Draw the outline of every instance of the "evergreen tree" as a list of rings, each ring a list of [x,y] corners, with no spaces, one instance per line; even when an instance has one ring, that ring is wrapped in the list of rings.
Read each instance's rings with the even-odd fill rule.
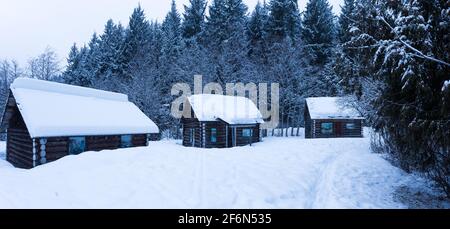
[[[355,4],[355,0],[344,0],[344,4],[341,8],[341,13],[339,17],[339,23],[338,36],[340,43],[344,43],[350,40],[351,36],[351,25],[356,19],[354,18]]]
[[[326,64],[331,53],[331,49],[333,44],[335,33],[334,16],[332,12],[332,8],[329,4],[327,0],[310,0],[307,5],[302,22],[302,40],[305,45],[312,45],[307,49],[311,57],[311,62],[314,64],[322,65]]]
[[[226,41],[230,38],[234,36],[242,36],[246,23],[247,18],[246,17],[247,6],[240,0],[213,0],[212,4],[209,8],[209,15],[207,18],[205,29],[205,34],[207,41],[209,47],[219,47]]]
[[[176,5],[174,0],[172,2],[171,10],[166,16],[164,21],[162,25],[162,30],[164,34],[164,42],[165,46],[163,48],[163,52],[169,52],[169,55],[175,55],[179,54],[179,51],[181,43],[181,18],[177,10]]]
[[[266,26],[268,19],[268,15],[267,6],[258,2],[249,20],[247,28],[247,35],[249,42],[249,56],[254,60],[261,64],[267,63],[267,45],[268,47]]]
[[[64,81],[69,84],[75,84],[76,78],[78,77],[77,72],[77,71],[80,67],[80,54],[77,45],[74,43],[70,50],[69,55],[67,59],[67,65],[66,69],[63,74]]]
[[[148,51],[149,45],[149,24],[146,18],[143,10],[140,5],[136,8],[135,8],[130,18],[129,24],[127,30],[126,28],[124,43],[120,52],[118,59],[118,64],[120,65],[120,69],[123,69],[122,79],[127,80],[132,79],[133,71],[139,68],[143,68],[147,64],[146,55]]]
[[[376,73],[379,77],[384,79],[385,85],[375,104],[379,115],[376,124],[377,130],[381,132],[391,146],[395,156],[399,159],[404,169],[427,171],[450,197],[450,142],[449,138],[450,134],[450,115],[448,105],[448,89],[443,88],[444,83],[449,80],[450,64],[449,52],[450,32],[449,26],[450,16],[441,12],[450,12],[450,6],[444,1],[410,0],[399,6],[397,15],[392,5],[388,5],[384,15],[380,14],[378,18],[386,30],[393,34],[392,38],[379,41],[380,45],[375,55]]]
[[[120,24],[116,26],[112,20],[108,20],[107,24],[105,26],[104,33],[100,37],[101,41],[99,47],[100,56],[98,61],[99,63],[97,74],[100,80],[108,79],[109,78],[118,76],[123,74],[122,70],[119,65],[117,61],[119,54],[123,44],[124,38],[124,29]]]
[[[247,55],[247,49],[245,33],[245,27],[247,24],[247,15],[246,17],[247,6],[240,0],[214,0],[209,8],[209,15],[207,19],[204,33],[203,44],[207,47],[214,64],[214,74],[210,77],[214,81],[222,84],[236,82],[248,78],[246,74],[252,74],[245,70],[250,64]]]
[[[271,0],[269,3],[269,8],[270,14],[267,26],[270,38],[275,42],[284,40],[285,37],[290,37],[294,41],[297,39],[300,28],[300,19],[297,0]]]
[[[204,25],[205,14],[206,8],[207,3],[206,0],[190,0],[190,6],[184,6],[185,10],[183,14],[184,19],[182,25],[182,32],[183,38],[191,38],[196,36],[201,33]]]
[[[176,7],[175,1],[172,1],[172,5],[171,10],[167,15],[162,25],[162,31],[163,35],[162,40],[162,54],[161,59],[162,65],[161,74],[161,87],[160,87],[162,95],[167,95],[170,93],[170,89],[173,84],[182,81],[181,71],[178,66],[177,62],[181,53],[182,38],[181,35],[181,19]],[[164,100],[165,99],[171,99],[170,96],[165,96]]]

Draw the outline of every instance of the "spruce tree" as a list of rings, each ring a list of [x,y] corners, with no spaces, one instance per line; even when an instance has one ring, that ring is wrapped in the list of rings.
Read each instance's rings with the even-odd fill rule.
[[[344,0],[344,4],[341,8],[341,13],[339,17],[338,37],[340,42],[344,43],[350,40],[351,36],[351,23],[355,21],[354,17],[355,5],[355,0]]]
[[[407,170],[414,170],[427,171],[450,197],[450,169],[448,165],[450,158],[450,129],[448,101],[448,90],[443,87],[449,78],[450,66],[449,50],[450,16],[441,13],[450,11],[450,6],[443,1],[410,0],[399,6],[398,14],[392,10],[393,5],[388,5],[384,14],[379,14],[378,19],[386,29],[393,35],[390,39],[379,40],[380,45],[374,57],[376,65],[376,74],[385,81],[385,86],[375,104],[378,111],[377,130],[384,134],[385,140],[389,142],[395,157],[400,160],[402,167]]]
[[[212,4],[209,8],[209,15],[206,22],[205,29],[205,35],[208,42],[207,46],[212,47],[220,47],[223,43],[225,41],[234,36],[242,36],[245,28],[247,18],[246,17],[247,6],[240,0],[213,0]]]
[[[136,8],[135,8],[130,18],[129,24],[126,30],[125,34],[124,43],[122,46],[118,60],[118,64],[120,65],[120,69],[123,69],[123,75],[121,76],[124,80],[128,80],[132,78],[133,71],[140,68],[143,68],[147,61],[145,57],[148,51],[150,34],[149,33],[149,23],[146,18],[143,10],[140,5]]]
[[[105,26],[104,32],[100,37],[101,41],[99,47],[100,55],[99,60],[99,64],[97,74],[101,80],[108,79],[112,77],[116,77],[123,74],[117,62],[118,57],[123,44],[124,38],[124,31],[121,25],[115,25],[112,20],[108,20]]]
[[[64,82],[68,83],[69,84],[73,84],[74,78],[78,76],[75,75],[75,72],[79,66],[80,59],[79,52],[77,45],[74,43],[69,52],[69,55],[67,59],[67,65],[66,69],[63,74]]]
[[[214,73],[211,79],[216,82],[224,84],[227,83],[237,82],[241,79],[248,79],[247,75],[252,73],[245,69],[250,65],[247,56],[247,50],[245,28],[247,24],[247,15],[246,17],[247,6],[240,0],[214,0],[209,8],[209,15],[206,22],[204,34],[202,40],[204,46],[208,48],[210,56],[213,61],[213,69]]]
[[[267,6],[258,2],[255,8],[250,17],[247,28],[247,35],[249,42],[249,57],[261,64],[263,64],[267,62],[267,29],[266,27],[268,19],[268,15]]]
[[[185,11],[183,14],[182,32],[183,38],[191,38],[196,36],[201,33],[204,25],[206,7],[207,3],[206,0],[188,0],[190,1],[190,5],[188,6],[184,6]]]
[[[267,27],[270,38],[273,42],[283,41],[285,37],[290,37],[293,41],[297,40],[298,34],[300,30],[300,19],[297,0],[271,0],[269,3],[269,8],[270,14]]]
[[[334,16],[332,12],[332,9],[327,0],[310,0],[307,4],[305,13],[304,14],[302,22],[302,40],[305,45],[310,45],[308,51],[310,55],[311,61],[314,64],[323,65],[327,63],[333,43],[335,35],[335,31]]]

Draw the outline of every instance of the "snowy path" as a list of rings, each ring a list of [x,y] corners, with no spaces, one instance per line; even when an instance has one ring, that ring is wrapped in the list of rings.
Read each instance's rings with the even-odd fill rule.
[[[369,153],[369,139],[332,139],[310,140],[295,138],[267,138],[261,143],[252,146],[229,149],[198,149],[182,147],[174,141],[152,142],[149,147],[99,152],[90,152],[77,156],[70,156],[53,163],[30,170],[22,170],[13,168],[0,158],[0,208],[402,208],[407,207],[393,199],[393,194],[397,188],[407,182],[413,182],[410,177],[391,165],[379,155]]]

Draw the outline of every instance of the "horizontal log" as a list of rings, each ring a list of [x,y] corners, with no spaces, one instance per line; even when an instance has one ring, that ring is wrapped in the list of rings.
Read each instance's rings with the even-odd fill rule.
[[[33,163],[32,159],[23,158],[23,157],[14,154],[10,154],[9,156],[8,154],[8,161],[12,163],[15,167],[26,168],[31,168],[33,167]]]
[[[56,142],[69,142],[69,138],[67,137],[53,137],[49,138],[46,138],[47,142],[47,143]]]
[[[86,147],[101,147],[116,146],[118,147],[122,144],[119,142],[88,142],[90,143],[86,143]]]
[[[32,139],[28,136],[24,135],[20,135],[12,134],[8,133],[7,136],[7,138],[26,143],[32,143]]]
[[[23,144],[32,145],[33,143],[31,139],[26,138],[22,138],[14,136],[9,136],[7,137],[8,141],[10,141],[19,142]]]
[[[69,148],[68,146],[46,146],[46,149],[45,147],[46,152],[50,153],[53,152],[68,152]]]
[[[64,141],[60,142],[47,142],[45,145],[50,148],[51,147],[66,147],[70,144],[68,142]]]
[[[9,139],[7,140],[8,144],[12,144],[25,148],[31,150],[33,146],[32,142],[25,142],[12,139]]]
[[[8,163],[9,161],[14,167],[24,169],[29,169],[33,168],[33,164],[32,163],[24,162],[19,159],[13,157],[9,157],[8,159]]]
[[[8,132],[17,133],[22,133],[26,134],[30,135],[29,134],[28,130],[24,129],[12,128],[8,128]]]
[[[23,147],[16,144],[9,143],[7,147],[7,149],[8,151],[13,150],[16,152],[20,152],[24,154],[25,155],[32,155],[33,149],[32,151],[32,147],[28,148],[23,148]]]
[[[53,161],[56,160],[60,159],[66,156],[68,156],[68,154],[66,153],[60,153],[56,154],[50,154],[46,156],[46,159],[49,160]]]
[[[15,156],[25,159],[33,161],[31,160],[33,160],[33,156],[32,154],[28,154],[20,151],[15,150],[11,148],[10,147],[8,154],[10,156]]]

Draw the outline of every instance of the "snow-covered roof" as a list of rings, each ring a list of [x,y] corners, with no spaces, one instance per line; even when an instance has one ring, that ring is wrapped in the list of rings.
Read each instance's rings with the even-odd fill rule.
[[[199,121],[216,121],[220,119],[232,125],[264,123],[261,113],[253,102],[249,99],[245,97],[229,96],[210,94],[199,94],[188,97],[188,100],[196,116]]]
[[[89,136],[123,134],[137,134],[158,133],[159,129],[137,106],[128,101],[128,95],[87,88],[40,80],[25,78],[18,78],[11,85],[11,89],[21,114],[32,138],[41,137],[72,136]]]
[[[307,98],[306,101],[309,111],[311,119],[364,119],[357,110],[345,104],[340,97],[317,97],[315,98]]]

